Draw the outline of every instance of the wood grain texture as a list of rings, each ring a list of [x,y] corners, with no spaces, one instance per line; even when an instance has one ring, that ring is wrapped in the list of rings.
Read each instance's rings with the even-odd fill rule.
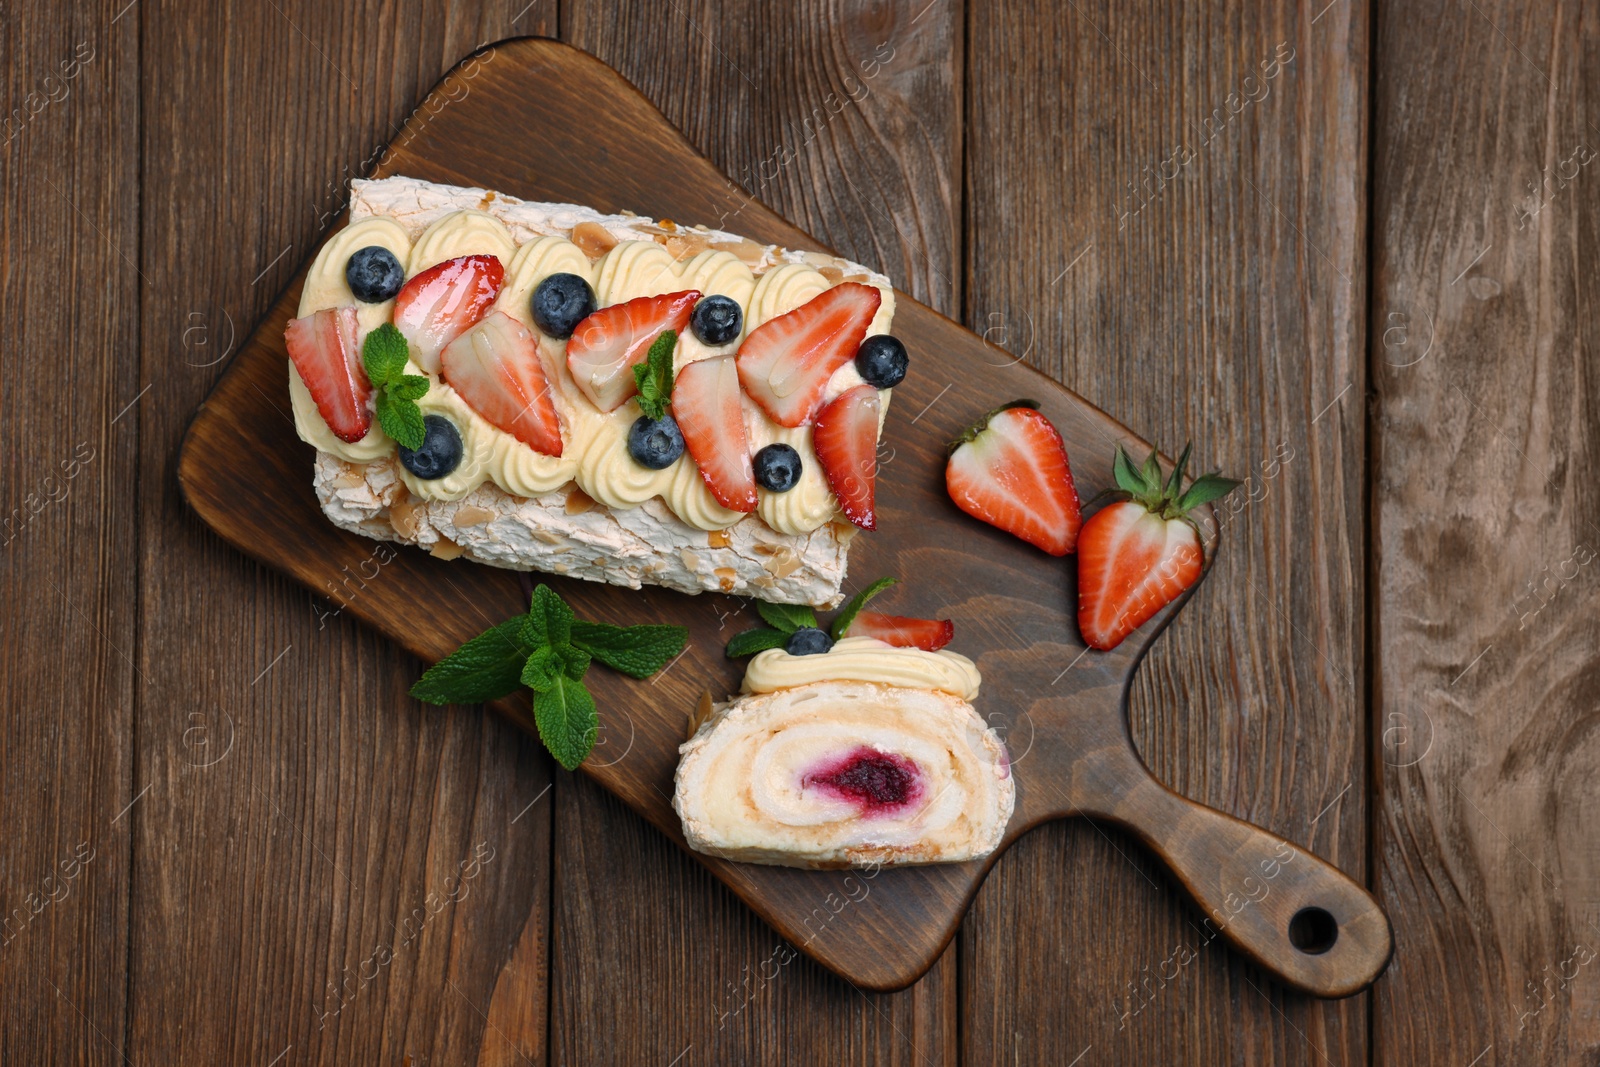
[[[1595,834],[1600,615],[1596,599],[1600,514],[1590,475],[1600,451],[1596,427],[1600,220],[1600,90],[1595,76],[1600,34],[1593,5],[1477,3],[1463,9],[1426,3],[1405,14],[1382,10],[1374,156],[1385,161],[1374,186],[1373,376],[1380,447],[1373,455],[1375,708],[1382,776],[1374,842],[1382,895],[1396,912],[1397,964],[1378,996],[1376,1051],[1385,1062],[1593,1063],[1600,1052],[1600,911],[1592,888],[1600,866]],[[1445,48],[1424,27],[1449,19],[1455,41]]]
[[[1131,706],[1135,739],[1159,777],[1186,793],[1267,826],[1354,872],[1364,867],[1363,566],[1364,214],[1365,6],[1175,5],[1133,12],[1111,4],[972,3],[969,8],[967,322],[1174,449],[1192,438],[1201,461],[1254,481],[1238,514],[1224,506],[1224,545],[1213,575],[1137,676]],[[1163,878],[1128,837],[1103,825],[1078,822],[1046,828],[1007,854],[979,895],[964,936],[964,1056],[974,1060],[999,1047],[1027,1057],[1046,1047],[1093,1062],[1361,1062],[1367,1055],[1362,1001],[1322,1004],[1285,996],[1230,954],[1215,951],[1197,913],[1174,909]]]
[[[941,312],[952,314],[960,307],[960,218],[961,88],[964,64],[961,4],[948,0],[926,5],[868,3],[863,0],[810,0],[797,4],[751,5],[712,0],[670,4],[570,0],[562,5],[562,39],[600,58],[629,79],[736,187],[727,188],[725,228],[739,233],[738,216],[751,198],[770,207],[840,253],[881,270],[903,289]]]
[[[663,111],[693,145],[738,185],[726,191],[726,228],[739,232],[745,202],[753,196],[844,254],[884,270],[897,286],[949,315],[960,307],[961,4],[937,4],[919,19],[910,5],[806,3],[792,5],[600,3],[570,2],[563,5],[563,38],[614,66]],[[716,881],[615,801],[587,785],[557,806],[558,929],[564,945],[599,944],[599,952],[559,952],[552,963],[552,1047],[556,1060],[581,1058],[594,987],[637,990],[613,1004],[620,1023],[607,1034],[601,1062],[668,1062],[693,1042],[689,1063],[956,1062],[956,952],[952,949],[909,991],[885,996],[861,994],[795,952]],[[584,940],[592,930],[632,941],[626,953],[611,952],[611,939]],[[670,936],[628,939],[628,930],[664,930]],[[687,49],[661,49],[662,38],[685,40]],[[650,1025],[657,1017],[682,1021],[671,1027]],[[600,847],[573,847],[597,837]],[[639,864],[641,852],[661,866]]]
[[[1075,635],[1071,568],[957,511],[942,489],[946,443],[971,417],[1019,394],[1032,394],[1079,459],[1076,478],[1087,486],[1109,484],[1110,462],[1092,447],[1111,439],[1136,452],[1146,445],[1081,399],[1023,366],[982,367],[991,348],[976,336],[903,295],[897,302],[895,332],[918,357],[918,373],[902,385],[884,431],[896,457],[877,481],[880,530],[853,547],[857,573],[916,575],[915,599],[954,619],[985,679],[983,707],[998,731],[1028,740],[1014,762],[1020,799],[1001,848],[1042,821],[1078,813],[1104,816],[1132,829],[1165,859],[1223,936],[1285,983],[1322,996],[1344,996],[1370,983],[1389,957],[1388,925],[1369,896],[1340,872],[1269,833],[1179,797],[1153,781],[1129,741],[1125,705],[1129,677],[1158,634],[1189,597],[1183,595],[1111,652],[1089,654]],[[474,180],[511,195],[558,201],[585,194],[597,204],[638,203],[654,217],[701,218],[716,205],[716,173],[633,88],[593,58],[559,43],[531,39],[497,44],[493,71],[476,56],[461,68],[479,69],[478,93],[431,120],[377,170],[431,181]],[[232,544],[316,589],[340,582],[344,557],[374,553],[372,545],[323,521],[293,459],[306,451],[284,433],[284,328],[299,300],[292,286],[250,338],[189,429],[177,469],[186,500]],[[982,862],[903,868],[857,876],[732,863],[696,856],[783,935],[850,982],[876,990],[902,989],[929,968],[944,949],[994,856]],[[686,627],[689,647],[646,685],[606,671],[587,681],[601,708],[602,741],[582,768],[681,845],[679,820],[669,804],[687,714],[704,690],[732,692],[739,668],[722,655],[729,615],[747,606],[739,601],[551,580],[582,616],[620,623],[645,618]],[[521,607],[529,587],[505,572],[386,549],[383,581],[364,584],[349,608],[413,653],[434,660]],[[808,237],[753,203],[744,215],[746,234],[791,248],[815,247]],[[1311,907],[1331,925],[1326,944],[1313,948],[1295,938],[1290,919]],[[524,693],[495,704],[524,726],[532,721]],[[1217,548],[1210,507],[1193,512],[1208,554]],[[539,115],[581,113],[586,125],[539,124]],[[513,147],[495,141],[506,124],[528,130]],[[1040,665],[1062,650],[1074,660],[1068,671]],[[609,158],[615,169],[597,172],[595,157]],[[947,393],[958,400],[933,410]]]
[[[978,412],[1021,392],[1036,393],[1068,442],[1115,437],[1143,447],[1124,427],[1023,366],[975,371],[986,352],[981,340],[904,296],[897,305],[896,334],[922,355],[923,372],[901,385],[884,434],[896,447],[896,475],[878,480],[878,510],[887,532],[860,540],[851,553],[858,571],[942,574],[944,584],[919,590],[969,630],[962,646],[984,669],[999,725],[1041,700],[1083,696],[1116,732],[1123,681],[1176,604],[1113,653],[1093,657],[1061,685],[1040,691],[1029,653],[1042,643],[1076,642],[1064,597],[1050,592],[1067,578],[1058,562],[959,513],[943,494],[939,477],[946,443],[971,412],[932,406],[953,388]],[[478,93],[422,125],[378,169],[434,181],[480,181],[504,191],[557,201],[586,198],[607,211],[631,204],[656,217],[701,218],[721,203],[718,173],[616,72],[570,48],[528,40],[498,46],[510,61],[481,67]],[[293,286],[260,324],[191,426],[177,472],[187,500],[230,542],[315,589],[337,585],[374,552],[373,544],[326,523],[303,479],[311,452],[285,434],[279,410],[287,406],[282,332],[298,300]],[[637,684],[607,671],[588,681],[623,752],[612,760],[599,753],[584,768],[673,838],[679,823],[667,804],[687,712],[705,688],[726,693],[736,689],[741,666],[721,654],[740,601],[548,579],[587,616],[621,623],[644,617],[679,623],[690,630],[689,652],[642,693]],[[984,865],[943,865],[895,870],[883,883],[895,887],[820,938],[802,929],[816,903],[836,888],[836,874],[760,867],[703,860],[781,930],[806,938],[809,953],[876,989],[903,986],[942,951]],[[423,658],[438,659],[484,628],[524,608],[527,595],[511,573],[472,565],[454,566],[416,551],[398,551],[347,608]],[[750,202],[742,217],[745,234],[792,248],[815,248],[817,243],[763,207]],[[1013,833],[1066,810],[1074,796],[1059,788],[1022,802]],[[841,932],[856,921],[891,926],[897,953],[888,956]],[[540,124],[518,110],[532,107],[586,115],[583,145],[573,144],[575,127]],[[530,129],[514,152],[486,149],[508,117]],[[517,722],[532,723],[525,698],[496,705]],[[1092,483],[1109,480],[1109,458],[1079,468]],[[425,588],[430,615],[401,627]],[[536,105],[520,94],[532,80],[540,84]],[[591,158],[609,158],[613,168],[597,175]],[[254,486],[251,495],[236,492],[241,478]]]
[[[288,1063],[538,1061],[544,1052],[544,955],[515,951],[520,935],[542,946],[548,919],[549,764],[521,732],[476,709],[422,709],[405,694],[419,666],[352,620],[349,604],[390,578],[369,554],[351,561],[354,580],[308,592],[265,573],[206,532],[182,504],[172,472],[183,428],[245,336],[340,209],[345,180],[368,169],[429,87],[457,60],[488,38],[511,33],[520,3],[483,6],[266,4],[182,5],[145,2],[136,9],[147,51],[143,85],[142,382],[151,385],[139,411],[141,588],[136,780],[151,787],[132,814],[136,831],[128,1054],[131,1063],[221,1062]],[[510,979],[521,1002],[508,1005],[494,990]],[[467,78],[450,89],[455,99],[473,91]]]
[[[129,802],[136,638],[136,419],[114,417],[136,396],[137,210],[124,196],[138,181],[137,109],[132,95],[139,76],[137,35],[112,25],[113,5],[87,7],[66,18],[50,4],[8,4],[0,48],[6,71],[0,154],[6,189],[0,227],[9,255],[0,279],[0,343],[8,355],[5,412],[0,426],[0,591],[6,606],[0,646],[0,816],[0,988],[0,1061],[116,1064],[122,1055],[127,1008],[125,982],[131,837],[123,810]],[[71,279],[95,278],[93,286],[73,287]]]

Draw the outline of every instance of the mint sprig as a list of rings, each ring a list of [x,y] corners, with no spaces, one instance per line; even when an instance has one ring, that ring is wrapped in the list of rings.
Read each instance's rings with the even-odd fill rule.
[[[375,390],[375,409],[379,424],[385,433],[405,447],[414,450],[422,446],[425,435],[423,416],[416,401],[427,393],[431,383],[426,376],[404,373],[410,351],[406,339],[392,323],[384,323],[367,335],[362,347],[362,359],[368,378]]]
[[[665,416],[670,400],[673,383],[673,359],[677,336],[676,331],[666,330],[661,333],[651,345],[644,360],[632,368],[638,391],[637,401],[643,415],[652,420],[659,420]]]
[[[738,658],[785,646],[790,635],[802,627],[820,627],[815,615],[809,606],[780,604],[756,601],[757,612],[768,625],[741,632],[729,640],[724,653],[728,658]],[[869,600],[898,582],[893,577],[882,577],[852,597],[835,617],[829,628],[829,634],[835,642],[844,636],[850,625]]]
[[[686,628],[666,625],[622,626],[576,619],[571,607],[542,583],[534,591],[528,612],[501,623],[470,640],[428,670],[411,688],[412,697],[433,704],[480,703],[509,695],[524,685],[534,691],[534,717],[542,743],[565,769],[575,770],[592,750],[599,730],[595,701],[581,681],[594,659],[635,678],[650,677],[685,649],[688,634]]]

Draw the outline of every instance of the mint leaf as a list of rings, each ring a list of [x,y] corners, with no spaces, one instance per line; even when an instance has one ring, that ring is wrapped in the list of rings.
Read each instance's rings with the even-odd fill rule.
[[[368,378],[374,386],[380,386],[401,377],[409,355],[409,349],[405,338],[392,323],[383,323],[367,335],[363,343],[362,359]]]
[[[581,681],[591,663],[591,657],[587,652],[570,644],[553,650],[556,661],[560,664],[567,677],[574,681]]]
[[[393,397],[400,400],[415,401],[427,393],[430,387],[430,381],[426,376],[402,374],[387,387],[387,392]]]
[[[415,402],[394,397],[387,389],[380,388],[376,396],[376,414],[380,425],[384,432],[402,446],[414,450],[421,448],[425,437],[425,426],[422,413]]]
[[[633,372],[638,392],[637,402],[644,416],[655,421],[665,416],[670,399],[673,383],[673,356],[677,335],[675,331],[667,330],[662,332],[651,345],[645,360],[634,366]]]
[[[427,671],[411,688],[410,694],[417,699],[434,704],[473,704],[501,698],[510,694],[518,688],[524,661],[528,659],[530,650],[518,638],[523,618],[517,617],[499,625],[468,641]]]
[[[803,626],[816,627],[817,621],[811,608],[801,605],[782,605],[756,601],[757,610],[762,619],[775,628],[786,633],[791,633]]]
[[[537,649],[528,656],[520,674],[520,683],[538,693],[550,688],[555,684],[555,676],[561,671],[561,666],[553,649],[547,646]],[[519,624],[524,620],[518,619]]]
[[[584,650],[606,666],[636,678],[646,678],[658,671],[681,652],[687,643],[688,631],[683,627],[663,625],[639,625],[628,627],[578,620],[573,623],[571,639],[573,645]]]
[[[566,645],[559,648],[548,646],[538,649],[528,657],[521,674],[521,683],[538,692],[551,688],[557,675],[564,675],[572,681],[580,681],[590,665],[590,656],[585,652],[570,645]]]
[[[406,339],[392,323],[384,323],[367,335],[362,346],[362,362],[368,378],[375,390],[375,410],[380,426],[386,434],[405,447],[414,450],[420,448],[425,436],[423,416],[415,401],[427,393],[431,383],[426,376],[404,374],[410,350]]]
[[[569,606],[546,585],[540,584],[534,591],[521,636],[523,641],[531,647],[550,646],[557,648],[570,644],[574,614]]]
[[[766,628],[757,628],[735,635],[727,644],[725,654],[728,658],[738,658],[775,648],[781,648],[786,644],[789,635],[781,630]]]
[[[885,577],[879,579],[855,595],[835,618],[831,625],[831,635],[836,642],[843,637],[851,624],[867,602],[887,588],[895,584],[897,580],[891,577]]]
[[[550,688],[538,694],[533,703],[534,716],[541,740],[560,764],[569,771],[577,768],[591,751],[597,738],[598,722],[596,707],[592,697],[582,683],[557,674]]]

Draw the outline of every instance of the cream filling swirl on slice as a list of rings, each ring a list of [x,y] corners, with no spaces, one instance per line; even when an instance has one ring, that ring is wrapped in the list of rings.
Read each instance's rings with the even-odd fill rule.
[[[965,656],[946,650],[928,652],[917,648],[897,647],[871,637],[847,637],[837,641],[827,653],[794,657],[782,649],[771,649],[755,655],[747,667],[742,691],[749,693],[763,693],[821,681],[857,681],[907,687],[936,689],[970,702],[978,696],[981,678],[975,664]]]
[[[999,843],[1014,806],[1015,787],[1003,743],[964,699],[943,690],[852,680],[811,682],[743,696],[715,713],[682,748],[674,803],[690,846],[704,853],[747,862],[809,867],[961,861],[989,854]],[[795,659],[827,660],[832,653]]]

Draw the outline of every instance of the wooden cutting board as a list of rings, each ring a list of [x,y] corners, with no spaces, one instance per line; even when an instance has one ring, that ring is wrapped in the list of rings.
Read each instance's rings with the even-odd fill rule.
[[[901,293],[893,328],[912,353],[911,371],[890,407],[878,487],[879,531],[857,537],[850,557],[850,591],[884,574],[904,580],[882,603],[895,613],[954,618],[957,650],[977,660],[984,679],[977,707],[1009,743],[1019,792],[1003,848],[1043,821],[1077,813],[1122,825],[1163,858],[1202,909],[1206,936],[1221,934],[1290,986],[1320,996],[1348,996],[1374,981],[1391,955],[1388,921],[1368,894],[1342,873],[1276,835],[1178,797],[1152,778],[1129,740],[1125,710],[1130,677],[1152,641],[1183,605],[1184,596],[1111,653],[1088,652],[1077,634],[1073,561],[1056,559],[957,512],[942,489],[945,443],[978,414],[1014,397],[1036,397],[1064,437],[1084,499],[1109,484],[1114,444],[1141,456],[1150,446],[1102,411],[951,321]],[[436,86],[379,160],[372,176],[402,174],[441,183],[492,188],[525,199],[571,202],[721,228],[794,249],[823,247],[732,185],[621,76],[585,53],[554,41],[517,38],[468,59]],[[177,473],[189,503],[222,537],[432,662],[482,630],[526,609],[523,578],[465,561],[440,561],[414,548],[392,550],[334,528],[320,513],[311,486],[312,449],[296,438],[290,413],[283,331],[297,308],[304,268],[230,365],[188,430]],[[900,989],[923,975],[946,947],[996,853],[986,862],[862,872],[813,872],[698,859],[798,948],[862,988]],[[749,604],[727,596],[628,590],[541,575],[584,617],[623,623],[671,621],[691,630],[688,651],[655,679],[640,683],[596,666],[586,679],[600,706],[601,741],[582,769],[673,839],[683,841],[670,804],[678,747],[701,692],[734,693],[744,665],[721,654],[728,636],[756,622]],[[496,709],[532,731],[526,699],[497,703]],[[1201,517],[1212,551],[1220,551],[1209,514]]]

